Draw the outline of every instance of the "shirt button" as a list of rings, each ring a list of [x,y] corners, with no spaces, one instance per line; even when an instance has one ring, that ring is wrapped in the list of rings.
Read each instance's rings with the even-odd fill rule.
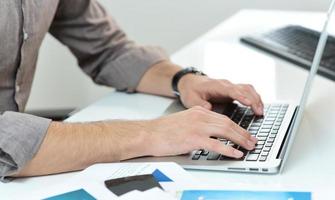
[[[24,31],[23,37],[25,41],[26,40],[28,39],[28,33]]]
[[[20,86],[18,85],[17,84],[15,88],[16,92],[17,94],[20,90]]]

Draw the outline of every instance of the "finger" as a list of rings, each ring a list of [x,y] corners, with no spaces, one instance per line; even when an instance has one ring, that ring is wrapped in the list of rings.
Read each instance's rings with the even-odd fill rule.
[[[253,141],[249,136],[247,137],[242,136],[242,134],[241,134],[232,128],[228,128],[222,125],[216,124],[208,124],[207,126],[207,130],[205,131],[209,138],[210,137],[224,138],[248,150],[251,150],[255,148],[255,145],[257,141]]]
[[[238,150],[233,148],[233,147],[226,145],[225,145],[219,141],[215,139],[213,139],[207,138],[203,143],[203,148],[210,151],[216,152],[223,155],[230,157],[236,158],[240,158],[244,155],[243,154],[242,152]]]
[[[224,123],[228,123],[228,126],[232,126],[233,128],[237,130],[238,133],[245,137],[257,142],[257,139],[251,135],[250,134],[250,133],[241,127],[233,121],[228,117],[218,113],[212,111],[208,111],[208,115],[209,113],[211,116],[216,118],[216,120],[212,120],[211,122],[220,124]]]
[[[258,106],[259,103],[254,97],[247,92],[241,89],[241,88],[236,87],[229,92],[229,96],[233,99],[237,100],[238,101],[244,105],[246,106],[250,106],[255,113],[257,115],[261,115],[263,114],[263,110],[262,108],[258,108],[259,104]]]
[[[254,100],[252,101],[256,103],[252,105],[254,110],[256,114],[260,115],[264,114],[263,113],[264,106],[260,96],[256,91],[254,87],[251,85],[243,85],[242,87],[246,92],[245,91],[246,96],[250,96],[248,97]]]
[[[211,111],[209,111],[205,113],[209,116],[207,117],[206,118],[206,122],[209,123],[215,124],[221,127],[225,125],[227,126],[225,127],[231,127],[231,128],[235,134],[236,133],[240,135],[248,140],[251,140],[251,142],[256,143],[257,143],[257,138],[253,137],[249,132],[242,128],[234,122],[229,118],[225,116],[218,113]]]
[[[185,102],[183,99],[182,101],[186,103],[183,104],[188,108],[191,108],[196,106],[200,106],[208,110],[211,110],[212,108],[211,102],[210,104],[207,100],[201,98],[199,95],[195,94],[192,96],[188,97],[187,96],[188,100],[186,98]]]

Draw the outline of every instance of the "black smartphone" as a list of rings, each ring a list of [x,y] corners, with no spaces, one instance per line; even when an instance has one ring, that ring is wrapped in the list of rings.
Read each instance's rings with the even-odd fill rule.
[[[156,181],[155,177],[151,174],[146,174],[148,175],[142,175],[132,176],[114,179],[106,180],[105,182],[105,186],[112,192],[116,195],[119,196],[133,190],[145,191],[146,190],[156,187],[163,189],[160,184]]]

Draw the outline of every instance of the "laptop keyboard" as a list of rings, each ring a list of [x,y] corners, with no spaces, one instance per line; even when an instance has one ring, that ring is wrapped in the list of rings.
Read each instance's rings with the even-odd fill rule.
[[[257,48],[280,57],[296,64],[308,70],[310,70],[320,36],[320,32],[306,28],[301,26],[290,25],[285,27],[274,30],[263,34],[259,36],[248,36],[241,38],[241,41],[245,43],[253,46]],[[329,36],[325,47],[320,65],[318,71],[319,74],[331,80],[335,81],[335,36]]]
[[[259,116],[255,116],[251,108],[242,106],[233,103],[225,108],[222,114],[229,116],[233,121],[243,128],[247,130],[251,135],[255,136],[258,140],[255,149],[250,151],[243,148],[232,142],[225,139],[219,138],[214,138],[221,141],[223,145],[229,145],[243,152],[244,156],[238,159],[229,157],[219,154],[215,152],[210,152],[206,150],[200,150],[196,151],[192,157],[192,160],[236,160],[255,161],[259,161],[263,162],[266,161],[272,148],[288,108],[288,104],[278,104],[266,105],[264,109],[264,116],[260,117]]]

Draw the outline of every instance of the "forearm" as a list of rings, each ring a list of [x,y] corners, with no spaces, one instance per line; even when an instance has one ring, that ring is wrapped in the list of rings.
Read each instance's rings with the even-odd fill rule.
[[[180,66],[176,65],[169,61],[164,61],[158,63],[150,68],[144,75],[141,80],[136,90],[139,92],[147,93],[165,96],[169,96],[172,97],[173,95],[171,84],[172,78],[181,68]]]
[[[52,123],[39,150],[32,160],[17,174],[14,176],[32,176],[58,173],[83,169],[95,163],[108,162],[114,162],[140,156],[146,155],[147,152],[144,145],[142,145],[145,139],[143,126],[144,122],[139,122],[114,121],[112,122],[101,122],[82,124],[58,123]]]

